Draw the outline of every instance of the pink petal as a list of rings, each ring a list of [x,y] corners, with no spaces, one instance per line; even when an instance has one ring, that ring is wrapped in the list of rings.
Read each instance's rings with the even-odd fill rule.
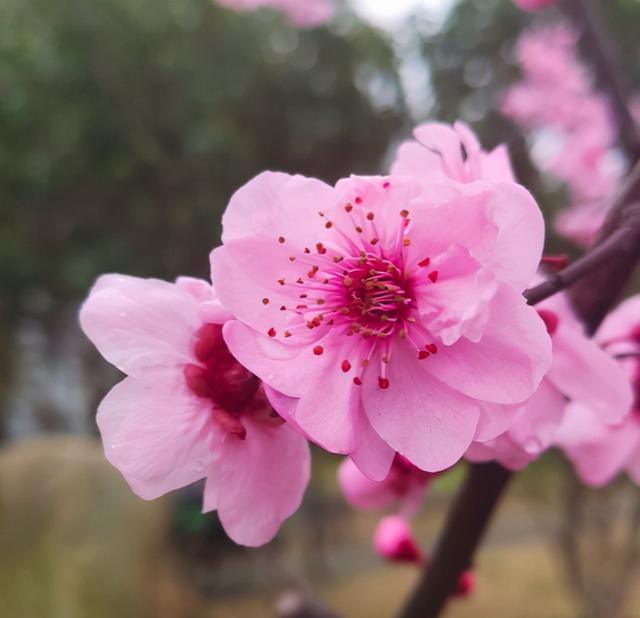
[[[272,539],[278,531],[282,523],[298,509],[310,477],[310,454],[306,440],[286,425],[268,427],[243,419],[247,432],[246,439],[242,441],[228,434],[216,453],[216,457],[208,483],[213,484],[218,512],[223,527],[232,540],[242,545],[253,546],[263,545]]]
[[[567,402],[561,393],[548,379],[544,379],[532,397],[527,401],[526,405],[511,428],[509,434],[515,442],[533,458],[537,456],[552,445],[564,416]]]
[[[517,182],[514,174],[508,149],[505,145],[500,145],[488,154],[485,154],[482,160],[482,179],[488,182]]]
[[[556,437],[556,444],[560,446],[574,465],[578,475],[584,483],[596,487],[604,486],[623,470],[640,445],[640,420],[636,414],[630,414],[620,425],[613,427],[604,425],[598,414],[580,404],[572,404],[567,407],[564,419]]]
[[[440,156],[442,168],[448,176],[456,180],[463,182],[470,180],[464,162],[460,139],[454,128],[448,125],[439,123],[428,123],[416,127],[413,132],[416,139],[424,148]]]
[[[350,453],[351,458],[355,464],[364,475],[373,481],[381,481],[385,479],[389,473],[396,452],[376,433],[365,414],[362,407],[359,412],[362,418],[358,425],[359,426],[358,435],[359,441],[355,448]]]
[[[310,221],[319,221],[318,213],[333,204],[334,197],[333,188],[320,181],[302,176],[273,172],[264,172],[255,177],[233,195],[223,217],[223,231],[222,240],[225,245],[233,240],[263,238],[268,238],[274,241],[281,237],[285,239],[283,245],[294,242],[300,247],[307,245],[314,246],[318,239],[314,226],[310,225]]]
[[[539,266],[545,239],[545,225],[541,210],[532,196],[524,187],[513,183],[502,182],[493,184],[495,193],[490,205],[494,220],[499,230],[498,236],[494,246],[486,255],[478,258],[484,266],[495,273],[497,277],[513,285],[519,290],[524,290],[534,276]]]
[[[462,338],[453,345],[442,349],[440,353],[431,356],[423,366],[435,377],[461,393],[485,401],[510,404],[523,402],[535,391],[551,362],[551,342],[544,325],[533,308],[528,306],[523,297],[510,287],[501,285],[491,305],[489,319],[481,341],[477,343]]]
[[[361,472],[351,459],[345,457],[338,470],[338,479],[341,489],[349,503],[356,508],[367,511],[372,510],[380,510],[390,505],[397,499],[396,495],[388,484],[371,480]]]
[[[135,493],[145,499],[150,500],[203,478],[211,461],[215,444],[219,437],[210,421],[211,412],[206,403],[191,394],[186,387],[169,388],[161,383],[152,387],[144,385],[132,378],[126,378],[112,389],[99,406],[97,419],[107,459],[120,471]]]
[[[632,389],[627,376],[620,365],[592,341],[588,339],[580,332],[572,329],[563,329],[562,324],[553,338],[553,360],[548,377],[563,394],[572,400],[582,402],[592,409],[601,413],[605,422],[612,424],[619,422],[630,412],[633,396]]]
[[[478,402],[481,410],[474,441],[483,442],[494,438],[504,433],[513,426],[517,419],[523,404],[511,405],[494,404],[483,402]]]
[[[366,413],[374,429],[390,446],[418,467],[426,471],[435,472],[448,468],[459,460],[465,452],[475,433],[480,411],[476,402],[456,392],[427,373],[411,348],[403,342],[393,347],[392,360],[387,366],[387,374],[391,387],[385,390],[380,389],[374,367],[378,365],[380,359],[374,359],[364,376],[363,401]]]
[[[431,334],[438,336],[445,345],[451,345],[464,336],[476,342],[481,338],[489,317],[489,305],[497,290],[497,284],[492,274],[481,267],[465,248],[452,244],[446,251],[431,262],[431,267],[438,272],[437,285],[428,280],[414,287],[419,310]]]
[[[130,375],[144,377],[151,371],[162,371],[173,370],[177,365],[193,362],[192,344],[194,334],[202,324],[198,315],[198,305],[192,295],[180,286],[155,279],[143,279],[120,275],[105,275],[99,278],[80,311],[80,323],[85,333],[92,341],[104,357],[122,371]]]
[[[307,383],[312,377],[314,366],[308,359],[312,352],[306,347],[299,347],[287,346],[272,338],[261,335],[238,320],[233,320],[226,323],[223,328],[223,336],[230,351],[239,362],[271,387],[290,397],[300,397],[306,389]]]
[[[430,151],[420,144],[413,141],[406,141],[400,145],[397,151],[395,159],[391,167],[391,175],[406,175],[420,177],[442,172],[442,160],[440,156],[434,152]]]

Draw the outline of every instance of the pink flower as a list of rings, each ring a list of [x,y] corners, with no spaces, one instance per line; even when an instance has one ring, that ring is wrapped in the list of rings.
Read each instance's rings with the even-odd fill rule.
[[[589,400],[570,405],[557,436],[556,441],[573,463],[580,478],[588,485],[597,486],[605,485],[625,469],[636,483],[640,484],[640,294],[624,302],[606,318],[596,336],[597,341],[611,355],[617,359],[634,391],[634,400],[624,411],[630,411],[617,425],[608,424]]]
[[[483,151],[474,133],[463,122],[458,122],[451,126],[439,123],[426,123],[415,128],[413,132],[416,141],[408,141],[401,144],[391,167],[391,174],[409,175],[421,178],[435,174],[442,174],[460,182],[469,182],[477,180],[484,180],[490,182],[516,182],[507,148],[502,144],[489,153]]]
[[[364,510],[377,510],[389,507],[395,508],[404,516],[413,516],[419,509],[430,481],[435,475],[431,473],[422,471],[400,455],[396,455],[386,478],[382,481],[374,481],[365,476],[353,462],[347,458],[341,464],[338,471],[338,478],[340,486],[348,502],[356,508]]]
[[[288,18],[293,25],[301,28],[314,27],[322,25],[330,21],[333,17],[335,10],[333,0],[217,0],[218,3],[230,9],[241,11],[251,11],[259,8],[263,8],[267,7],[282,11]]]
[[[554,25],[531,29],[522,34],[518,42],[516,52],[523,74],[523,80],[508,89],[502,103],[502,112],[529,130],[536,131],[545,130],[546,142],[557,142],[557,154],[546,158],[541,167],[567,184],[571,201],[570,208],[559,213],[555,229],[561,234],[583,245],[590,244],[609,207],[609,199],[619,183],[622,169],[611,165],[615,146],[616,128],[608,99],[594,89],[593,79],[580,59],[577,50],[578,35],[573,28],[562,22]]]
[[[299,507],[309,476],[309,451],[305,440],[280,420],[268,403],[259,380],[232,358],[222,338],[222,325],[232,316],[220,305],[211,286],[203,281],[183,278],[173,284],[157,280],[107,274],[99,278],[80,312],[81,327],[105,358],[128,376],[113,388],[100,404],[97,419],[108,460],[121,472],[135,493],[147,501],[206,477],[204,511],[217,510],[223,526],[234,542],[255,546],[267,542],[275,535],[281,523]]]
[[[380,521],[374,534],[373,544],[374,548],[379,555],[387,560],[399,562],[422,563],[422,557],[420,548],[413,536],[409,523],[403,518],[399,516],[387,516]]]
[[[534,12],[539,11],[543,9],[556,4],[558,0],[514,0],[514,3],[520,8],[527,11]]]
[[[435,472],[450,467],[463,455],[472,440],[487,440],[507,430],[515,407],[533,394],[550,363],[550,341],[542,322],[520,295],[540,261],[544,232],[541,212],[528,192],[515,183],[457,182],[442,176],[425,183],[408,176],[354,177],[340,181],[334,188],[314,179],[267,172],[250,181],[233,196],[223,219],[223,246],[213,252],[213,271],[221,300],[238,318],[224,325],[224,339],[236,358],[280,394],[271,399],[278,412],[326,450],[350,455],[365,474],[375,480],[385,479],[396,451],[423,470]]]
[[[551,447],[565,415],[567,400],[590,406],[602,426],[617,424],[626,415],[632,400],[632,393],[626,376],[615,361],[592,340],[587,338],[566,297],[561,293],[539,304],[536,308],[543,319],[551,336],[553,348],[553,359],[550,369],[533,397],[519,410],[516,421],[506,433],[492,440],[482,443],[474,442],[467,453],[467,458],[475,462],[494,460],[513,470],[521,469]],[[541,282],[539,276],[533,283]]]

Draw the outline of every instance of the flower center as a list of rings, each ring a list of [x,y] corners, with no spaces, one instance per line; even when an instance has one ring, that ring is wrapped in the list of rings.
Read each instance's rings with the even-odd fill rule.
[[[273,325],[266,333],[271,337],[301,337],[308,341],[309,330],[318,331],[317,340],[323,339],[330,329],[348,337],[356,335],[348,357],[341,360],[340,366],[343,372],[355,371],[354,383],[361,386],[363,374],[374,355],[380,359],[378,381],[380,389],[390,388],[386,367],[392,360],[392,344],[398,337],[414,348],[417,359],[424,360],[439,351],[434,339],[421,322],[415,298],[417,286],[437,284],[439,274],[427,256],[411,257],[409,253],[411,224],[410,213],[407,209],[398,210],[396,217],[389,210],[383,213],[384,228],[378,228],[376,210],[383,207],[382,202],[356,195],[353,200],[343,206],[344,212],[333,211],[335,217],[319,212],[327,240],[288,256],[288,271],[296,274],[276,280],[284,294],[296,300],[281,306],[279,310],[296,314],[288,329],[280,333]],[[314,355],[321,356],[324,352],[324,343],[312,347]],[[390,188],[390,182],[383,179],[380,188],[383,192]],[[277,244],[286,246],[287,240],[283,235],[276,238]],[[270,298],[264,298],[260,300],[269,310]]]
[[[249,416],[262,423],[277,425],[283,422],[270,405],[262,389],[260,380],[240,364],[230,353],[222,337],[222,326],[217,324],[205,324],[196,334],[194,353],[200,364],[187,364],[184,369],[184,377],[189,388],[196,396],[212,400],[214,420],[226,431],[244,439],[246,435],[246,430],[240,419],[244,416]]]
[[[365,260],[360,258],[341,280],[344,290],[344,304],[340,312],[347,320],[351,320],[351,332],[361,332],[363,336],[387,336],[393,334],[397,325],[407,319],[415,305],[410,288],[410,281],[405,279],[401,270],[391,261],[368,253],[365,264],[360,263]]]

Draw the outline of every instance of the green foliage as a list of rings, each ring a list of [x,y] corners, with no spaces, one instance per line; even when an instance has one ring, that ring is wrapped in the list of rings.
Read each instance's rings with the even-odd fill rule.
[[[0,305],[13,316],[27,288],[45,289],[55,301],[81,298],[97,274],[109,271],[171,278],[180,273],[207,276],[207,254],[219,239],[221,213],[232,192],[260,170],[273,169],[316,175],[330,181],[352,171],[375,172],[403,113],[391,48],[379,33],[353,20],[338,33],[323,29],[297,33],[275,14],[237,14],[217,7],[209,0],[5,0],[0,5],[0,279],[3,283]],[[381,107],[366,91],[372,79],[384,84],[388,102]]]

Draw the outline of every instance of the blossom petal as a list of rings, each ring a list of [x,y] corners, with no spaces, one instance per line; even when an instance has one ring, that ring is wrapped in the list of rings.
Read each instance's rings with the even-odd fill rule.
[[[218,515],[225,530],[232,540],[242,545],[257,546],[265,544],[274,537],[283,522],[299,508],[310,477],[310,455],[307,441],[286,425],[270,427],[242,419],[247,431],[246,440],[241,440],[227,433],[218,450],[211,474],[217,500]]]
[[[551,342],[543,323],[532,307],[527,306],[525,299],[513,289],[502,284],[491,304],[490,317],[481,340],[478,344],[461,337],[454,345],[442,349],[439,353],[431,356],[424,364],[425,368],[438,379],[463,394],[489,402],[502,403],[521,403],[533,394],[551,363]]]
[[[350,504],[356,508],[364,510],[376,510],[384,508],[394,502],[397,498],[390,485],[383,482],[379,482],[372,480],[363,474],[351,459],[345,457],[338,470],[338,480],[343,493]]]
[[[97,420],[105,450],[106,457],[122,474],[136,494],[145,499],[150,500],[203,478],[212,459],[212,453],[218,436],[214,425],[210,423],[210,410],[205,402],[191,394],[186,387],[170,389],[161,384],[148,386],[132,378],[126,378],[112,389],[99,406]]]
[[[617,362],[581,333],[572,329],[563,329],[561,325],[553,338],[553,358],[548,377],[562,393],[572,400],[581,402],[603,415],[603,420],[609,424],[618,423],[630,412],[633,396],[631,385],[626,374]]]
[[[477,403],[440,382],[423,370],[412,349],[401,342],[393,350],[393,358],[386,368],[391,387],[385,390],[380,389],[374,366],[378,365],[374,361],[364,374],[363,401],[366,413],[374,429],[390,446],[418,467],[426,471],[435,472],[448,468],[461,458],[474,436],[480,412]]]
[[[364,410],[360,409],[359,413],[363,417],[359,425],[358,438],[359,440],[355,449],[351,451],[350,456],[354,463],[364,475],[373,481],[381,481],[385,479],[389,473],[396,452],[378,435],[365,415]]]
[[[154,279],[143,279],[121,275],[105,275],[99,278],[80,311],[80,322],[83,330],[105,358],[123,372],[136,377],[144,377],[151,371],[165,371],[185,363],[193,362],[193,336],[202,324],[198,314],[198,305],[192,295],[180,286]]]
[[[482,442],[493,439],[509,430],[515,422],[522,407],[522,404],[513,405],[495,404],[484,402],[479,402],[481,411],[475,436],[474,441]]]
[[[333,203],[334,197],[333,188],[318,180],[301,176],[275,172],[263,172],[248,182],[233,195],[223,217],[223,229],[222,240],[225,245],[233,240],[263,238],[268,238],[274,241],[281,237],[287,242],[296,242],[300,247],[317,242],[317,231],[309,222],[319,220],[318,212],[327,208]]]
[[[556,444],[560,446],[575,466],[577,474],[585,484],[595,487],[604,486],[625,468],[632,455],[640,446],[640,420],[637,415],[631,414],[619,425],[611,427],[604,424],[597,413],[582,404],[575,403],[568,406],[561,426],[556,437]]]

